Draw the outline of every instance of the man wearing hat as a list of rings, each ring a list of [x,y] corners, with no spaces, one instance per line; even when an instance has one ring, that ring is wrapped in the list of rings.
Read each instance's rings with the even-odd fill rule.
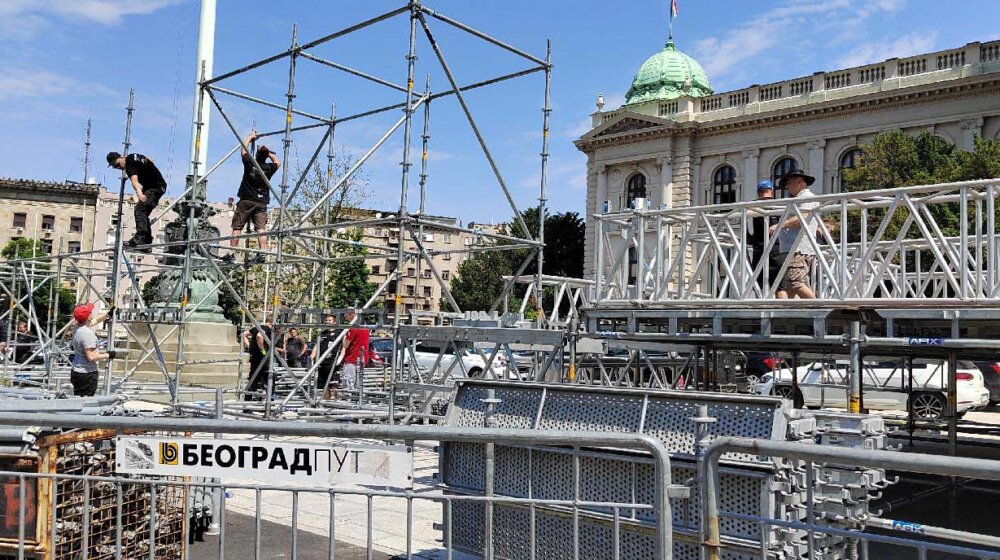
[[[765,216],[761,215],[752,218],[752,229],[748,238],[751,250],[751,269],[755,271],[765,255],[764,251],[767,244],[769,226],[777,223],[779,216]],[[775,242],[767,256],[768,260],[766,274],[763,269],[757,279],[757,283],[765,294],[778,283],[778,275],[781,265],[779,244]],[[773,200],[775,194],[772,182],[768,179],[763,179],[757,185],[757,201]],[[778,298],[787,297],[783,290],[779,287],[776,293]],[[763,282],[767,277],[767,283]]]
[[[71,382],[73,386],[75,396],[92,396],[96,394],[98,385],[98,363],[115,357],[115,352],[111,350],[102,353],[98,351],[98,339],[94,331],[89,324],[94,308],[93,302],[75,307],[73,315],[77,325],[73,333],[72,342],[73,353],[71,372]]]
[[[106,157],[109,167],[125,171],[126,176],[130,179],[138,200],[134,208],[135,226],[135,235],[124,244],[125,249],[133,250],[140,246],[152,244],[153,239],[149,217],[166,190],[167,185],[161,173],[156,166],[153,160],[141,154],[129,154],[126,158],[117,152],[109,152]],[[141,252],[150,252],[149,247],[144,247]]]
[[[772,235],[777,231],[782,259],[787,259],[787,268],[780,287],[787,293],[778,292],[777,296],[780,300],[795,296],[804,299],[815,299],[815,294],[809,285],[810,272],[815,261],[816,252],[810,238],[815,239],[819,218],[809,215],[819,204],[807,202],[796,205],[805,220],[804,225],[797,214],[787,217],[781,222],[770,226],[769,231]],[[791,198],[799,199],[810,198],[816,195],[807,188],[815,182],[815,178],[800,171],[794,171],[782,177],[779,181],[779,186],[787,191]]]

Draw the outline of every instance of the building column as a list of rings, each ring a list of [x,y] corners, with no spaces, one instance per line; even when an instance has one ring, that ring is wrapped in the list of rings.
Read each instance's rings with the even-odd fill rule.
[[[608,169],[606,165],[598,164],[596,202],[596,212],[600,214],[605,212],[603,206],[608,196]]]
[[[748,201],[756,199],[756,186],[758,179],[759,149],[748,149],[743,152],[744,162],[743,201]]]
[[[975,149],[975,144],[974,140],[976,136],[982,136],[983,117],[978,118],[962,120],[960,123],[961,131],[962,129],[961,149],[967,151],[971,151]]]
[[[825,148],[826,140],[819,140],[808,144],[809,155],[808,156],[808,173],[816,178],[816,182],[819,186],[817,194],[825,192],[826,185],[825,176]]]
[[[705,195],[702,191],[702,187],[700,179],[700,170],[701,158],[696,158],[692,157],[690,165],[690,176],[689,180],[692,204],[694,206],[698,206],[706,204]]]
[[[671,208],[673,205],[673,162],[672,157],[668,155],[659,159],[660,178],[659,203],[661,208]]]

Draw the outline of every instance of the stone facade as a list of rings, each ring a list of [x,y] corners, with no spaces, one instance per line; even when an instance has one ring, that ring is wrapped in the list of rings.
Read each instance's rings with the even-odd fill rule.
[[[99,187],[95,185],[68,182],[62,183],[0,178],[0,248],[13,239],[22,238],[37,239],[41,241],[46,252],[51,255],[92,251],[95,227],[95,209],[98,199]]]
[[[651,101],[593,113],[593,129],[575,143],[588,156],[586,275],[594,275],[596,233],[591,217],[607,202],[613,211],[630,205],[627,186],[635,176],[643,177],[647,208],[702,205],[755,199],[755,185],[759,179],[773,178],[779,165],[792,165],[818,178],[813,192],[828,193],[841,191],[841,170],[852,152],[881,132],[898,129],[911,133],[927,130],[966,150],[972,148],[974,137],[997,138],[1000,134],[1000,40],[857,67],[829,72],[697,98],[685,96],[668,102]],[[730,172],[732,180],[717,181]]]

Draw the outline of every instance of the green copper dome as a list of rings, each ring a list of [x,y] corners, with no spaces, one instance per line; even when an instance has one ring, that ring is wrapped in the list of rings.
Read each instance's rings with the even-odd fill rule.
[[[629,105],[659,100],[671,100],[682,96],[701,97],[711,95],[713,91],[705,72],[698,62],[675,48],[675,43],[671,40],[666,45],[664,49],[647,59],[639,69],[626,96],[625,104]]]

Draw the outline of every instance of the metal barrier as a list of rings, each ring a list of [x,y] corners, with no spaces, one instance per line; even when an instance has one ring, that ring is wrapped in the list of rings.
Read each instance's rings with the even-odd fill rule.
[[[581,536],[581,527],[594,521],[584,511],[612,512],[613,521],[601,526],[611,545],[605,558],[671,558],[673,543],[670,454],[659,439],[640,434],[596,433],[562,430],[519,430],[479,428],[287,423],[244,421],[0,413],[0,425],[67,427],[116,431],[123,439],[99,451],[105,464],[113,456],[116,472],[46,472],[0,464],[0,480],[5,483],[6,516],[0,516],[0,539],[18,559],[113,559],[147,557],[151,559],[226,558],[227,546],[247,546],[252,537],[254,559],[269,551],[274,537],[262,538],[262,514],[282,500],[262,497],[276,493],[290,498],[288,557],[297,558],[305,550],[299,544],[308,515],[329,515],[325,527],[311,529],[326,538],[327,556],[333,558],[345,549],[344,538],[361,545],[361,553],[373,558],[375,534],[379,529],[400,529],[405,522],[405,534],[396,552],[414,555],[414,513],[420,504],[440,504],[445,537],[439,551],[451,558],[454,551],[464,551],[490,558],[547,558],[546,541],[531,534],[530,545],[513,555],[494,550],[494,530],[521,531],[521,522],[538,523],[538,535],[558,524],[558,530]],[[404,442],[411,448],[416,441],[446,442],[450,445],[531,446],[541,452],[577,457],[577,473],[584,449],[597,447],[644,452],[649,459],[641,493],[630,485],[615,492],[615,500],[590,500],[579,492],[567,499],[493,494],[492,487],[503,484],[502,474],[487,467],[469,482],[484,492],[464,492],[427,488],[326,484],[294,485],[267,478],[240,483],[224,476],[219,481],[124,474],[126,461],[161,466],[178,457],[163,449],[140,452],[122,443],[127,438],[139,438],[147,434],[192,434],[217,436],[180,438],[187,458],[187,445],[219,445],[221,434],[282,438],[312,438],[334,451],[346,442]],[[81,487],[80,499],[73,498],[65,510],[38,508],[36,519],[57,539],[71,531],[82,545],[69,551],[39,545],[32,538],[32,502],[44,503],[42,492],[33,495],[31,489],[52,485]],[[193,527],[204,527],[204,504],[186,498],[194,491],[203,502],[210,493],[218,496],[218,542],[209,553],[203,545],[192,553]],[[251,533],[229,534],[239,528],[226,522],[227,501],[240,498],[256,513]],[[353,516],[367,521],[358,523],[357,533],[337,532],[337,507],[356,507]],[[391,517],[379,520],[373,504],[389,499],[399,504]],[[588,541],[575,540],[575,558],[593,558]],[[117,520],[135,517],[145,523],[146,531],[133,530]],[[123,498],[130,488],[148,504],[142,508]],[[649,543],[644,553],[636,554],[633,541],[637,534]],[[221,447],[216,447],[216,467],[236,461],[232,456],[223,461]],[[148,506],[168,498],[175,509]],[[640,533],[630,532],[623,526],[642,521]],[[176,521],[184,536],[171,529],[169,543],[162,540]],[[526,484],[542,485],[545,480],[528,478]],[[524,512],[513,526],[511,512]],[[71,528],[68,513],[79,517]],[[277,438],[266,445],[282,445]],[[289,444],[309,445],[298,439]]]
[[[868,478],[873,469],[888,469],[904,472],[1000,481],[1000,461],[851,448],[740,438],[723,437],[715,440],[698,461],[698,474],[703,502],[708,505],[702,512],[703,559],[714,560],[733,557],[733,553],[722,538],[726,523],[741,522],[804,534],[802,557],[811,559],[857,557],[859,544],[862,558],[880,558],[867,553],[869,544],[874,543],[916,549],[919,558],[926,558],[929,551],[964,557],[987,559],[1000,558],[1000,538],[943,528],[928,527],[918,524],[870,517],[858,519],[853,526],[827,508],[820,509],[816,506],[825,502],[824,494],[834,492],[840,500],[877,481]],[[734,453],[745,453],[790,464],[801,474],[806,500],[801,505],[805,515],[801,520],[778,519],[771,516],[724,510],[720,502],[721,478],[726,472],[720,467],[720,459]],[[848,465],[859,474],[857,480],[833,479],[825,472],[828,467],[839,469],[837,465]],[[866,532],[866,526],[905,535],[895,536]],[[918,539],[914,535],[963,543],[958,545]],[[830,542],[847,542],[849,552],[831,548]],[[760,558],[766,558],[763,549]]]

